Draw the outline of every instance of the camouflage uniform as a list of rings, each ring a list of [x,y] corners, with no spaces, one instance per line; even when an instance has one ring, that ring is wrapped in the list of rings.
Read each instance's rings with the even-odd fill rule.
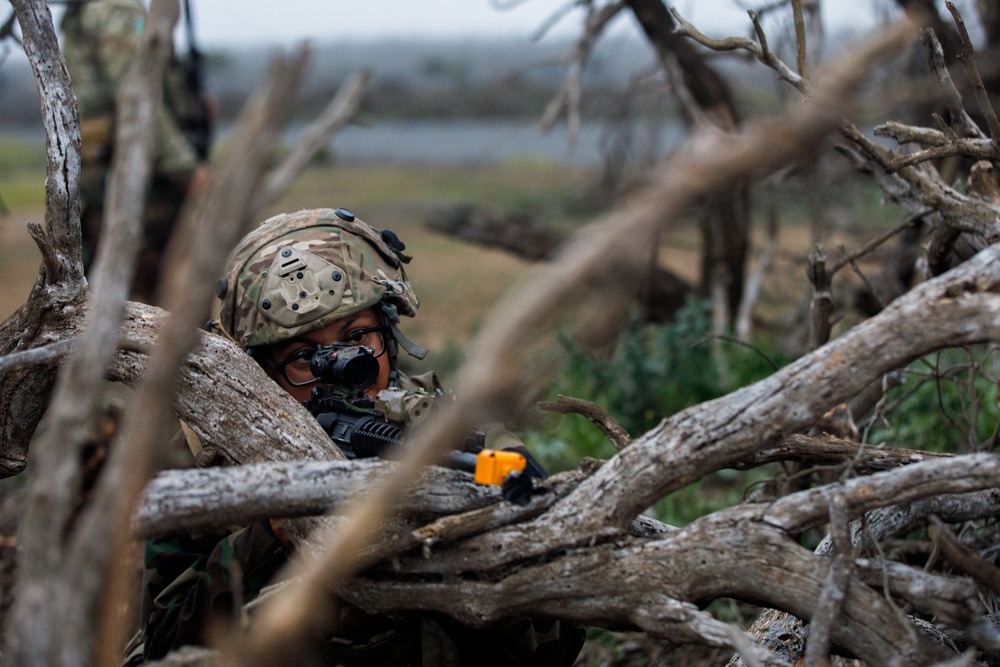
[[[81,185],[84,262],[89,269],[99,238],[107,178],[112,156],[115,127],[115,97],[135,57],[146,16],[145,8],[139,0],[94,0],[68,4],[60,26],[63,34],[63,50],[77,99],[81,121],[82,153]],[[146,202],[143,245],[140,251],[133,288],[133,297],[152,303],[162,254],[187,192],[198,158],[165,103],[156,108],[154,132],[154,164]],[[165,91],[165,97],[173,95],[171,88]]]
[[[222,300],[221,331],[247,349],[290,339],[360,310],[380,305],[396,336],[398,315],[414,316],[419,305],[402,265],[410,259],[401,253],[404,248],[394,234],[373,229],[344,210],[319,209],[274,217],[246,237],[231,254],[228,272],[216,290]],[[240,604],[255,598],[289,556],[265,520],[227,535],[197,536],[149,541],[146,548],[143,605],[145,659],[153,660],[184,644],[204,644],[211,619],[234,618]],[[315,665],[523,666],[570,666],[583,646],[583,632],[573,624],[553,619],[509,619],[483,629],[470,628],[440,614],[380,615],[343,603],[337,628],[314,646]],[[394,371],[392,380],[405,390],[434,393],[440,390],[433,372],[411,378]],[[485,428],[487,447],[500,449],[521,445],[515,436],[498,424]],[[403,349],[421,349],[407,340]]]

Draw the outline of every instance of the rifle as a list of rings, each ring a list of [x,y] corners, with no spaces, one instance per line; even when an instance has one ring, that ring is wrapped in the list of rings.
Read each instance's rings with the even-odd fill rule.
[[[397,389],[381,390],[373,400],[362,393],[376,378],[378,365],[369,348],[362,346],[340,346],[336,345],[324,347],[312,357],[310,366],[317,378],[336,387],[324,386],[314,388],[305,406],[348,459],[376,457],[392,459],[401,446],[405,446],[405,428],[424,422],[432,411],[434,402],[442,398],[420,392]],[[529,453],[513,450],[493,450],[485,447],[485,433],[474,430],[464,438],[461,449],[451,451],[443,465],[473,474],[477,484],[500,485],[504,499],[519,505],[527,505],[533,490],[532,477],[544,477],[545,473]]]
[[[212,129],[212,119],[205,93],[203,53],[196,45],[190,0],[183,0],[186,38],[188,49],[187,57],[179,64],[183,71],[183,90],[174,90],[166,96],[166,102],[171,109],[172,113],[182,131],[194,150],[199,160],[206,160],[211,149]]]

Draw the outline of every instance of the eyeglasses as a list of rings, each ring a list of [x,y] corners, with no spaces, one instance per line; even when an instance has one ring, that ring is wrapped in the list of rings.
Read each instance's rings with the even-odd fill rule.
[[[385,354],[387,338],[390,334],[389,325],[383,324],[374,327],[350,331],[344,339],[327,346],[317,345],[312,348],[304,348],[297,351],[287,358],[278,362],[272,362],[265,360],[275,372],[280,374],[290,386],[296,387],[308,385],[319,381],[311,371],[310,363],[314,355],[322,349],[332,347],[340,348],[355,346],[362,346],[370,348],[373,357],[377,358]]]

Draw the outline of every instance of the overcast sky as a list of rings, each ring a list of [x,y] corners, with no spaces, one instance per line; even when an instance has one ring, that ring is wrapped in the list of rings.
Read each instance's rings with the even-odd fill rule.
[[[196,35],[206,46],[289,43],[304,39],[327,41],[340,37],[352,39],[374,39],[386,37],[424,37],[431,39],[446,37],[506,36],[526,39],[548,19],[572,4],[571,0],[525,0],[519,3],[508,0],[372,0],[365,2],[343,0],[191,0],[196,21]],[[678,0],[672,4],[696,25],[710,34],[742,34],[748,24],[747,14],[732,0]],[[828,29],[859,22],[870,25],[873,20],[872,6],[875,0],[834,0],[822,3]],[[555,25],[553,35],[567,36],[579,31],[579,10],[573,10]],[[634,21],[626,21],[624,16],[618,20],[617,31],[630,30]],[[500,4],[512,7],[506,10],[496,9]],[[762,2],[743,2],[751,7]]]
[[[342,38],[353,40],[374,40],[388,37],[436,39],[462,37],[509,37],[527,40],[541,26],[554,16],[562,16],[547,34],[560,37],[576,35],[579,31],[581,14],[572,0],[190,0],[196,25],[196,36],[204,46],[291,45],[303,40],[327,42]],[[745,8],[775,4],[769,0],[666,0],[703,32],[716,37],[747,34],[750,26]],[[832,33],[847,29],[864,30],[878,23],[877,6],[897,12],[894,0],[827,0],[821,3],[825,28]],[[955,0],[976,38],[977,28],[973,0]],[[634,20],[624,13],[615,22],[613,30],[618,34],[635,30]],[[52,9],[57,21],[62,12],[61,6],[53,4]],[[943,0],[938,0],[939,10],[947,17]]]
[[[462,37],[509,37],[528,40],[537,29],[553,17],[562,16],[547,35],[562,37],[578,35],[581,15],[573,0],[190,0],[196,25],[196,36],[204,46],[292,45],[303,40],[326,43],[342,37],[353,41],[382,39],[387,37],[436,39]],[[713,36],[747,35],[750,27],[745,7],[757,7],[775,4],[769,0],[666,0],[703,32]],[[894,0],[827,0],[821,3],[825,28],[832,33],[847,29],[864,30],[878,23],[877,6],[897,12]],[[976,33],[974,0],[955,0],[972,32]],[[635,30],[634,20],[624,13],[615,22],[613,30],[618,34]],[[57,21],[63,10],[60,5],[52,5]],[[943,0],[938,0],[939,10],[947,17]]]

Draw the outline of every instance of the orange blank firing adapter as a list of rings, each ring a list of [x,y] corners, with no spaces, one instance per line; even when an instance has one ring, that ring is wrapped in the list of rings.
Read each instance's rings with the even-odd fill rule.
[[[484,449],[478,453],[474,477],[476,483],[490,485],[501,485],[508,475],[512,472],[522,472],[526,467],[527,463],[526,459],[522,454],[512,451]]]

